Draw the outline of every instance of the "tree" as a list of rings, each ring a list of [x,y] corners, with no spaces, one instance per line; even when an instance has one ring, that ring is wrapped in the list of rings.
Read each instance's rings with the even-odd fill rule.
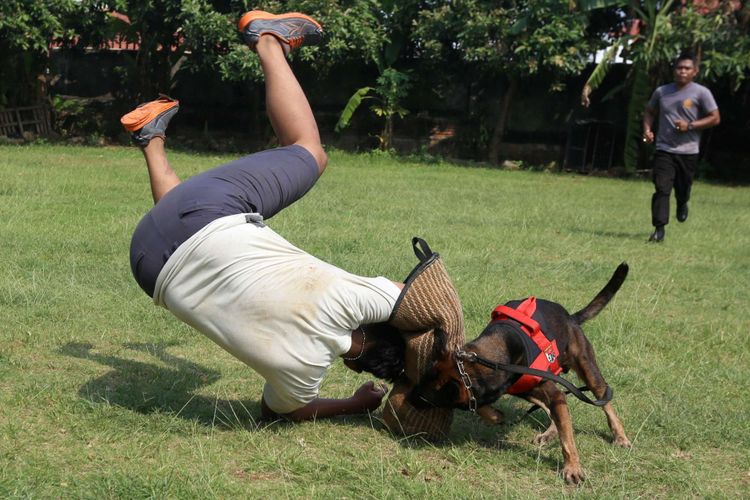
[[[181,30],[185,21],[181,2],[173,0],[117,0],[108,5],[111,10],[121,15],[111,17],[112,29],[123,39],[138,46],[135,55],[131,58],[127,76],[131,84],[126,86],[134,90],[134,98],[141,101],[151,99],[160,92],[168,93],[173,86],[178,72],[185,60],[186,45]]]
[[[232,31],[229,20],[217,13],[206,0],[114,0],[108,3],[97,0],[4,0],[0,5],[0,66],[2,73],[0,80],[0,105],[29,103],[39,100],[45,91],[40,85],[38,77],[46,68],[50,47],[54,44],[64,49],[92,47],[96,48],[116,38],[137,44],[137,50],[129,68],[125,68],[123,78],[127,83],[122,88],[133,89],[134,98],[150,98],[158,92],[167,92],[173,87],[177,73],[185,61],[185,51],[198,46],[187,44],[183,32],[183,25],[200,25],[201,29],[192,29],[191,34],[207,32],[220,23],[224,35]],[[218,44],[209,49],[218,53],[223,48]]]
[[[728,80],[732,89],[736,91],[744,81],[750,77],[750,3],[742,7],[738,0],[714,1],[716,2],[695,1],[689,6],[673,12],[669,32],[665,34],[665,38],[671,41],[675,48],[690,48],[696,55],[700,65],[702,78],[709,81],[724,79]]]
[[[541,73],[550,74],[550,91],[562,90],[564,77],[582,72],[589,54],[597,43],[589,37],[586,30],[588,23],[587,15],[579,10],[572,10],[568,3],[557,0],[517,1],[463,0],[438,0],[427,4],[416,20],[415,35],[425,56],[443,60],[458,56],[463,62],[475,64],[483,73],[506,85],[502,100],[497,103],[496,118],[488,149],[488,160],[496,164],[501,154],[500,146],[509,120],[510,105],[523,80]]]
[[[121,68],[124,94],[134,100],[152,99],[157,93],[169,93],[177,84],[182,70],[218,69],[221,77],[234,80],[257,77],[260,73],[256,58],[244,57],[250,63],[239,72],[224,60],[228,55],[247,50],[237,33],[236,26],[242,7],[236,6],[231,2],[204,0],[113,0],[109,2],[98,0],[80,0],[81,8],[88,19],[99,19],[99,22],[89,22],[79,30],[83,41],[94,47],[98,47],[111,40],[120,40],[136,45],[134,56],[125,55],[129,64]]]
[[[300,11],[312,16],[323,25],[325,33],[325,43],[317,47],[306,47],[299,51],[292,52],[291,59],[312,63],[322,79],[330,70],[348,59],[374,61],[378,59],[381,48],[386,40],[387,34],[378,16],[382,14],[379,2],[368,0],[291,0],[284,3],[283,7],[276,1],[261,1],[252,4],[252,8],[271,12]],[[242,13],[243,9],[223,11],[218,15],[209,13],[217,11],[205,0],[184,0],[185,23],[184,30],[186,41],[192,52],[191,63],[218,70],[222,78],[228,81],[260,80],[262,75],[257,58],[250,57],[249,50],[242,42],[236,30],[236,23]],[[400,3],[392,0],[395,5]]]
[[[55,39],[61,43],[68,43],[75,37],[75,32],[69,28],[80,15],[80,6],[73,0],[4,0],[0,5],[0,107],[27,105],[37,102],[45,97],[44,78],[39,77],[45,73],[48,60],[50,46]]]

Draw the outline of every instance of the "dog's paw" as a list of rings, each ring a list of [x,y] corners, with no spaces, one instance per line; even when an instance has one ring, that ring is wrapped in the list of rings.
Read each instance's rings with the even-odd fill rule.
[[[476,412],[486,425],[499,425],[503,423],[504,419],[504,414],[498,410],[489,405],[488,405],[477,408]]]
[[[613,442],[614,445],[625,448],[630,448],[633,446],[632,445],[628,438],[624,435],[615,438]]]
[[[562,474],[566,482],[570,485],[577,485],[581,483],[585,480],[585,475],[579,463],[574,465],[568,465],[563,468]]]
[[[553,423],[545,432],[538,434],[534,437],[533,442],[536,445],[545,445],[557,438],[558,434],[556,426]]]

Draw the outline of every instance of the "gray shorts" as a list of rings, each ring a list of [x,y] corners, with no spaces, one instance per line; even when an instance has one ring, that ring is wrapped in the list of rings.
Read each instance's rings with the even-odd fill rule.
[[[315,183],[319,175],[317,163],[311,153],[301,146],[293,145],[256,153],[194,176],[173,188],[143,217],[136,228],[131,241],[130,252],[131,269],[138,284],[149,296],[153,296],[155,284],[159,273],[168,259],[181,244],[213,220],[230,215],[256,212],[268,219],[303,196]]]

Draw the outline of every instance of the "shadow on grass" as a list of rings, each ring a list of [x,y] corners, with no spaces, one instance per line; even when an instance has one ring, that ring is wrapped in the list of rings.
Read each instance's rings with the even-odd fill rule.
[[[259,400],[231,400],[194,394],[199,388],[213,384],[222,377],[219,372],[185,359],[168,354],[167,348],[177,343],[131,343],[122,345],[127,349],[152,355],[167,366],[163,366],[125,358],[93,352],[94,346],[88,343],[68,343],[60,348],[59,352],[71,357],[89,360],[113,368],[110,372],[83,385],[78,392],[80,397],[95,404],[104,404],[122,407],[141,414],[163,413],[174,415],[187,420],[194,420],[206,426],[230,430],[241,428],[249,430],[267,429],[270,425],[292,425],[284,420],[262,420]],[[338,421],[347,425],[362,426],[369,425],[367,416],[352,415]]]
[[[637,231],[626,232],[610,231],[575,227],[571,227],[567,230],[571,233],[576,233],[615,238],[642,240],[645,242],[647,240],[648,236],[653,229],[650,227],[645,227],[641,230]]]
[[[220,372],[170,354],[165,350],[173,344],[156,344],[138,343],[124,344],[125,348],[150,354],[168,366],[163,366],[110,355],[99,354],[92,351],[93,345],[86,343],[69,343],[58,349],[62,354],[95,362],[111,367],[112,371],[83,385],[78,392],[80,397],[93,403],[115,405],[141,414],[162,413],[173,414],[187,420],[195,420],[206,426],[233,429],[240,427],[257,429],[260,412],[260,402],[252,400],[229,400],[198,395],[194,392],[221,379]]]
[[[542,412],[527,413],[528,407],[523,407],[514,406],[509,399],[500,402],[496,406],[505,416],[504,422],[499,425],[487,425],[476,415],[457,410],[455,411],[451,430],[446,440],[437,442],[430,441],[419,435],[406,437],[391,433],[393,438],[400,441],[401,446],[411,449],[436,448],[448,448],[470,444],[500,453],[509,452],[524,455],[531,461],[537,461],[545,464],[552,469],[559,465],[562,459],[559,442],[557,438],[548,444],[543,446],[541,453],[538,445],[533,444],[531,440],[527,443],[509,440],[507,436],[515,425],[526,425],[531,427],[539,433],[544,432],[550,424],[550,419]]]
[[[431,442],[420,436],[403,437],[393,434],[394,439],[400,440],[402,446],[410,449],[447,448],[469,444],[499,453],[513,453],[520,457],[518,461],[519,467],[523,467],[525,463],[540,463],[554,471],[562,466],[563,458],[559,437],[553,438],[549,443],[542,445],[534,444],[530,438],[528,442],[508,440],[508,435],[513,427],[517,425],[527,426],[534,430],[535,434],[544,432],[552,422],[542,410],[530,411],[532,407],[512,405],[512,399],[504,399],[495,405],[505,416],[504,422],[499,425],[491,426],[484,424],[478,416],[466,412],[456,411],[449,436],[445,441]],[[574,431],[574,437],[585,435],[595,437],[614,446],[611,433],[600,429],[579,429]],[[458,461],[463,459],[459,456],[454,456]]]

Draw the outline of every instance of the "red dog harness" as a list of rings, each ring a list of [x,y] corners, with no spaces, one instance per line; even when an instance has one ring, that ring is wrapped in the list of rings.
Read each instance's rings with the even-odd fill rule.
[[[555,340],[550,341],[543,333],[538,322],[531,318],[536,310],[536,298],[532,296],[521,303],[516,309],[503,305],[497,306],[492,313],[492,322],[512,320],[520,324],[520,328],[526,335],[522,337],[529,353],[526,360],[533,359],[529,367],[557,375],[563,371],[558,362],[559,351]],[[508,389],[508,394],[518,394],[527,392],[540,383],[542,379],[537,376],[525,374]]]

